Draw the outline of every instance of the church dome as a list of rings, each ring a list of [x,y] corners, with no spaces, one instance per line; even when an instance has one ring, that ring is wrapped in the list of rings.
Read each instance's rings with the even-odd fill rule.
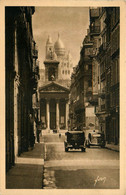
[[[65,55],[65,48],[63,43],[61,39],[60,38],[59,34],[58,33],[58,38],[54,45],[55,51],[57,55],[57,56],[61,56]]]
[[[60,38],[59,34],[58,33],[58,38],[56,42],[55,43],[54,47],[60,49],[65,49],[64,45],[61,39]]]

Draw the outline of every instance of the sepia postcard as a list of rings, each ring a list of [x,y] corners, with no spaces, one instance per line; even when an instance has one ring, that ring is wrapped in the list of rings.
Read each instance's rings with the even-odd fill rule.
[[[126,3],[122,0],[105,1],[73,0],[42,1],[38,0],[20,1],[16,1],[0,0],[0,22],[1,26],[0,31],[0,57],[1,81],[0,89],[1,93],[0,100],[0,122],[1,126],[0,141],[1,153],[0,160],[0,194],[49,194],[94,194],[98,195],[103,194],[123,195],[126,194],[126,173],[125,162],[126,158],[125,129],[125,72],[126,40],[125,36],[126,32]]]

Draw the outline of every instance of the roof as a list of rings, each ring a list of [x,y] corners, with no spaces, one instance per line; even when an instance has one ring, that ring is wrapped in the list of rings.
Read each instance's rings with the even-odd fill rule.
[[[42,87],[39,88],[40,93],[42,91],[49,92],[53,92],[57,91],[61,92],[65,92],[69,93],[69,89],[53,81],[52,82],[42,86]]]

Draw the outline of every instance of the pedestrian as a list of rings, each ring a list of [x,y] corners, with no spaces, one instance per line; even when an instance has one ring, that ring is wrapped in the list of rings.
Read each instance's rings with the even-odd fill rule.
[[[35,138],[34,133],[31,133],[30,142],[31,149],[33,150],[35,141]]]
[[[59,138],[61,138],[61,133],[59,133]]]
[[[31,113],[29,114],[30,128],[30,134],[29,141],[31,149],[35,148],[34,147],[35,141],[35,137],[33,131],[33,114]]]
[[[37,142],[39,143],[40,142],[40,138],[41,128],[41,121],[38,121],[37,124]]]

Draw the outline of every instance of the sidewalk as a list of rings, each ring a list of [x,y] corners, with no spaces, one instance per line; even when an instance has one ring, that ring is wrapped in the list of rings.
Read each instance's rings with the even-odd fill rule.
[[[57,133],[54,133],[53,130],[42,130],[42,135],[53,135],[61,133],[59,134],[64,135],[65,135],[65,131],[66,132],[69,130],[64,130],[60,129]]]
[[[105,148],[106,147],[108,149],[119,152],[120,150],[120,146],[118,145],[110,144],[106,144]]]
[[[42,189],[43,174],[44,160],[44,143],[36,143],[33,149],[27,152],[24,152],[21,156],[16,159],[16,163],[14,167],[13,167],[7,172],[6,181],[6,188],[9,189]]]

